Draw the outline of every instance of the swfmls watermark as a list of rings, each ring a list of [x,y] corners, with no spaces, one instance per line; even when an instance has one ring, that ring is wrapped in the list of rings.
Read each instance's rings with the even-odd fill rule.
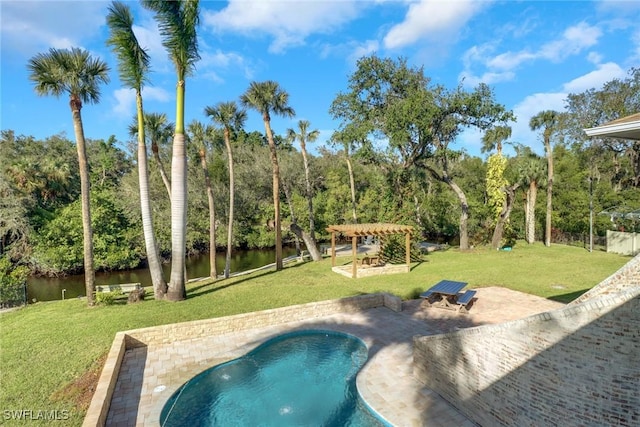
[[[2,418],[6,421],[12,420],[16,421],[62,421],[70,419],[70,410],[47,410],[25,409],[17,409],[15,410],[2,410]]]

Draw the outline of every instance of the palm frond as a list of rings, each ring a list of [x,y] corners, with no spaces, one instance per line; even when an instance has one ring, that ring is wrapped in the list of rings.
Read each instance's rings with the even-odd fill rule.
[[[128,87],[141,91],[144,84],[148,79],[147,76],[150,66],[150,60],[149,55],[145,49],[141,47],[133,30],[133,17],[128,6],[121,2],[115,1],[109,7],[109,12],[107,16],[107,23],[110,30],[110,36],[106,42],[112,49],[118,58],[119,63],[118,67],[121,80]]]

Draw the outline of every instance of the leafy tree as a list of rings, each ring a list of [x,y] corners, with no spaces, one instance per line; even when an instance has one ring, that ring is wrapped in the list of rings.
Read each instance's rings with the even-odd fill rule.
[[[551,144],[551,136],[557,131],[558,121],[559,117],[557,111],[547,110],[539,113],[530,119],[530,127],[532,131],[542,129],[543,142],[547,159],[547,200],[545,234],[545,245],[550,247],[551,241],[552,211],[552,201],[554,174],[553,165],[553,150]]]
[[[110,68],[101,60],[92,58],[88,51],[77,48],[69,50],[52,49],[47,53],[40,53],[29,60],[28,66],[30,73],[30,79],[35,85],[35,90],[38,95],[51,95],[59,97],[64,93],[70,95],[70,105],[74,126],[80,173],[81,187],[85,282],[88,306],[94,305],[95,273],[93,263],[93,249],[90,204],[90,184],[84,133],[81,112],[83,103],[98,103],[100,95],[99,84],[109,82],[108,72]]]
[[[176,96],[176,117],[173,144],[171,178],[172,176],[171,195],[172,264],[170,281],[165,299],[174,301],[186,299],[186,280],[185,257],[187,213],[187,161],[184,128],[185,84],[186,77],[194,70],[195,64],[199,59],[196,29],[199,22],[199,0],[174,1],[154,0],[142,0],[143,6],[156,13],[154,18],[158,21],[163,45],[168,52],[176,70],[177,79]]]
[[[212,121],[222,126],[227,154],[229,175],[229,206],[226,259],[225,262],[224,277],[228,278],[230,274],[230,268],[233,240],[234,203],[235,193],[235,185],[234,164],[231,143],[231,136],[233,132],[243,128],[247,115],[245,110],[239,108],[235,102],[221,102],[213,107],[209,106],[205,107],[205,114],[210,117]]]
[[[273,171],[273,196],[275,223],[276,271],[282,270],[283,266],[282,253],[282,240],[281,219],[279,197],[280,180],[276,146],[270,123],[272,112],[287,117],[293,117],[295,114],[293,108],[288,105],[289,96],[287,92],[282,89],[276,81],[266,81],[264,82],[251,82],[250,86],[247,90],[241,97],[241,102],[245,107],[253,109],[260,113],[262,116],[269,145]]]

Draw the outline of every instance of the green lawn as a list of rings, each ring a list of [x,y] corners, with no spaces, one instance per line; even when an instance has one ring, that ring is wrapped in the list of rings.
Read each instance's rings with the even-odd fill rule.
[[[444,278],[468,282],[470,287],[499,286],[567,302],[589,289],[624,265],[631,258],[602,252],[589,252],[580,248],[556,245],[546,249],[542,244],[527,245],[520,243],[510,252],[479,249],[463,253],[455,249],[430,253],[422,263],[414,264],[410,273],[358,279],[351,279],[332,272],[330,258],[318,263],[291,264],[280,272],[266,270],[213,283],[206,281],[191,284],[188,288],[188,300],[176,303],[149,300],[139,304],[88,308],[83,300],[71,300],[33,304],[26,308],[0,315],[0,419],[10,424],[8,411],[32,410],[30,417],[41,415],[36,411],[68,411],[70,418],[55,425],[81,425],[85,409],[77,407],[83,389],[101,370],[101,358],[106,354],[117,331],[234,314],[374,292],[388,291],[405,299],[414,298],[429,286]]]

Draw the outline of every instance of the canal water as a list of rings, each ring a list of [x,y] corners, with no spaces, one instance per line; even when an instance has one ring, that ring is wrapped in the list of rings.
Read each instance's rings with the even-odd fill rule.
[[[72,298],[85,295],[84,274],[53,278],[41,277],[30,277],[27,282],[27,298],[28,302],[43,301],[48,301]],[[275,249],[265,249],[263,250],[239,250],[232,253],[230,269],[231,273],[235,273],[261,267],[275,262]],[[127,283],[140,283],[144,286],[151,286],[151,279],[147,267],[133,270],[106,272],[97,272],[95,281],[96,285],[111,285]],[[186,263],[187,277],[191,279],[209,276],[209,254],[203,254],[198,256],[188,257]],[[216,255],[216,265],[218,274],[223,274],[225,265],[226,253],[219,251]],[[283,257],[297,254],[295,248],[289,247],[283,247]],[[163,266],[165,277],[168,281],[170,272],[170,263]]]

